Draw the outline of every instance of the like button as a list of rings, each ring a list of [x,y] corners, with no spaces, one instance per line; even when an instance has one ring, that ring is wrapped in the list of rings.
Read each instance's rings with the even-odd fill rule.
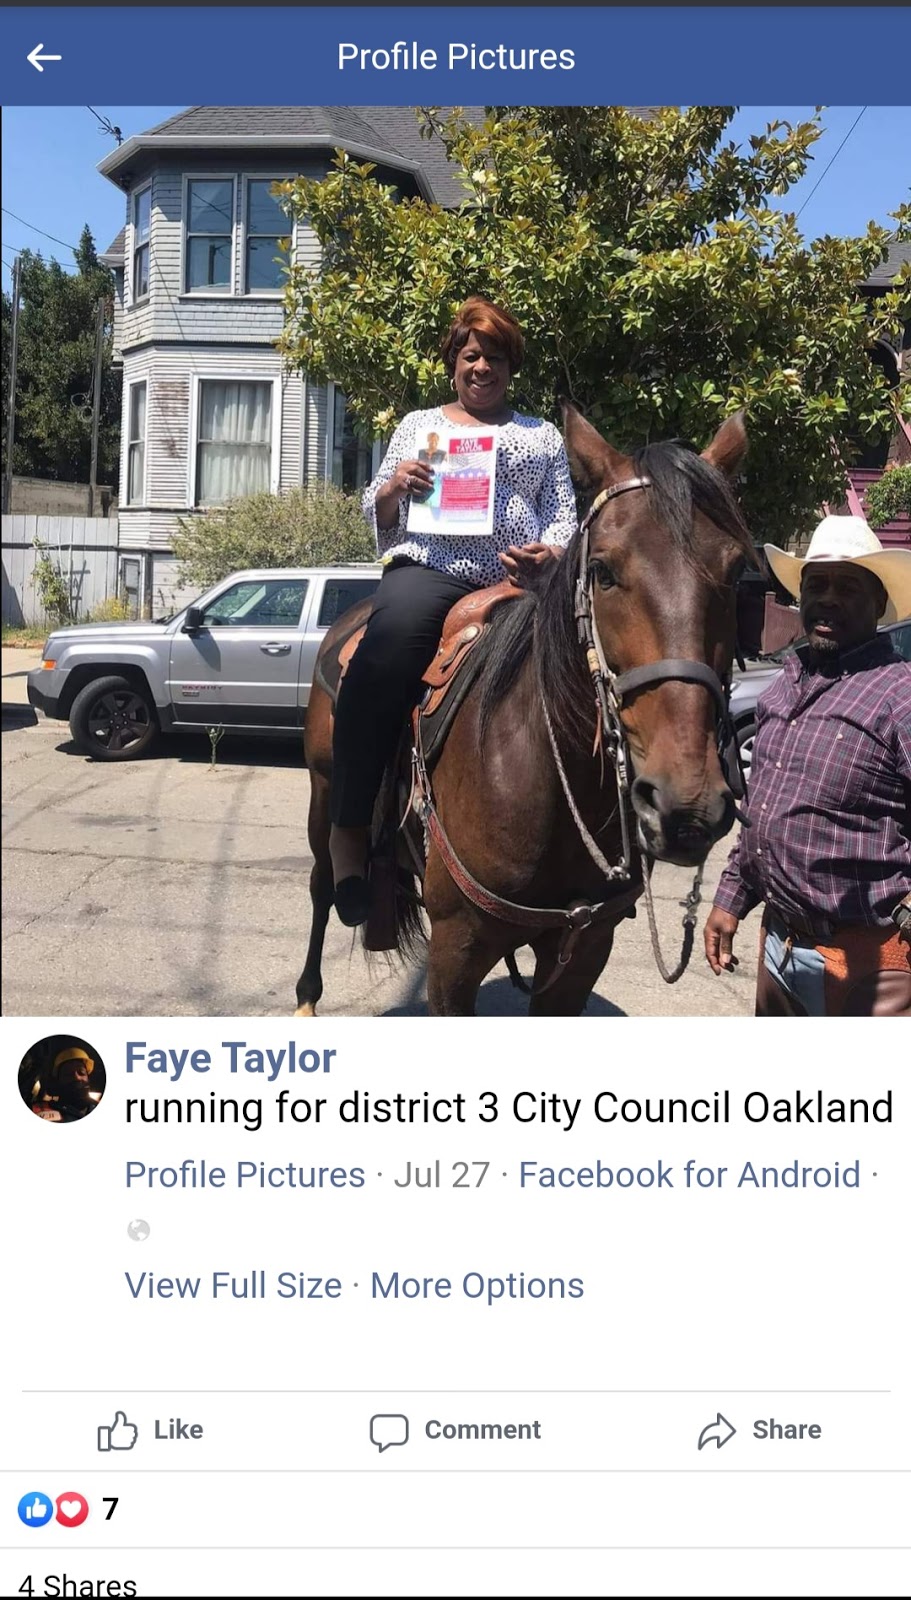
[[[130,1450],[134,1447],[138,1434],[138,1427],[128,1421],[124,1412],[118,1411],[111,1426],[98,1425],[98,1451],[123,1450]]]

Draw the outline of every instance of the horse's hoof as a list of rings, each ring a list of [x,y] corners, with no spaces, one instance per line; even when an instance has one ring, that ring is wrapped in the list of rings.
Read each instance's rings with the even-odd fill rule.
[[[305,1003],[296,1008],[294,1015],[295,1018],[304,1017],[314,1017],[316,1014],[316,1007],[315,1003]]]
[[[335,906],[340,921],[347,927],[355,928],[366,922],[370,907],[369,887],[366,878],[360,876],[352,875],[341,880],[335,887]]]

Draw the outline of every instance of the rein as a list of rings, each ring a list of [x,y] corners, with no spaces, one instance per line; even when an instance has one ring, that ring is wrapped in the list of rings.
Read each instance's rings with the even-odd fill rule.
[[[616,675],[607,663],[594,614],[589,532],[593,519],[605,504],[622,494],[652,486],[648,477],[634,477],[614,484],[597,495],[581,523],[578,569],[575,584],[574,618],[595,694],[599,737],[604,742],[616,776],[621,834],[621,859],[612,865],[606,858],[583,820],[571,789],[540,682],[538,691],[550,748],[569,812],[585,849],[607,882],[618,886],[633,883],[633,849],[629,829],[630,755],[621,715],[624,699],[647,685],[675,680],[696,682],[709,690],[715,703],[718,752],[730,786],[738,799],[743,794],[742,784],[735,788],[728,752],[737,747],[728,708],[726,686],[704,662],[670,657]],[[585,930],[619,908],[616,892],[595,905],[581,899],[564,908],[527,907],[500,897],[476,881],[458,857],[439,819],[425,763],[418,717],[413,757],[412,803],[458,889],[481,910],[505,922],[536,929],[564,928],[553,971],[532,993],[545,993],[568,966],[578,939]],[[676,967],[668,970],[661,951],[651,888],[652,863],[643,863],[642,881],[653,953],[660,976],[670,985],[678,981],[687,968],[692,952],[704,868],[700,865],[683,905],[683,945]]]

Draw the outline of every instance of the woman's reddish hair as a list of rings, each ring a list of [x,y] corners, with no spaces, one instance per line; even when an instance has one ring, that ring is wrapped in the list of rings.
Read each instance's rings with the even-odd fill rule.
[[[454,372],[457,356],[473,332],[487,338],[506,354],[511,376],[520,370],[524,352],[524,337],[518,323],[509,311],[480,296],[472,296],[463,303],[449,329],[441,347],[441,353],[450,375]]]

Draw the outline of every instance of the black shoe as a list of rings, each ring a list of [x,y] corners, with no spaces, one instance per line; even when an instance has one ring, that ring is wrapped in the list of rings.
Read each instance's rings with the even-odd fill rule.
[[[335,906],[339,919],[345,926],[353,928],[361,925],[367,921],[370,906],[369,887],[366,877],[351,875],[341,880],[335,887]]]

